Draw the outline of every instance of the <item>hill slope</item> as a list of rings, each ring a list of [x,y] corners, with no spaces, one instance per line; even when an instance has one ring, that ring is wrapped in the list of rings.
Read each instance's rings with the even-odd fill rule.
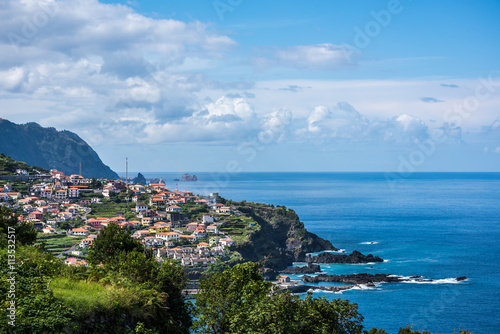
[[[22,169],[26,170],[29,174],[43,173],[47,174],[49,171],[40,167],[32,166],[20,161],[17,161],[2,153],[0,153],[0,175],[17,175],[16,170],[18,169]]]
[[[306,230],[295,211],[281,206],[276,207],[269,205],[260,203],[240,202],[231,203],[241,212],[250,217],[259,224],[259,229],[255,232],[250,234],[247,242],[238,244],[233,248],[240,253],[245,261],[250,261],[262,263],[264,277],[274,279],[278,271],[284,270],[287,266],[291,266],[293,262],[301,262],[306,260],[306,253],[318,252],[325,250],[336,250],[336,248],[328,241]]]
[[[82,174],[86,177],[102,177],[112,179],[117,179],[118,175],[103,163],[95,151],[84,141],[77,135],[69,131],[58,131],[54,128],[44,128],[36,123],[29,123],[21,125],[13,123],[4,119],[0,119],[0,152],[11,157],[16,160],[25,162],[30,165],[38,166],[49,169],[57,169],[67,174],[79,174],[80,161],[82,164]]]

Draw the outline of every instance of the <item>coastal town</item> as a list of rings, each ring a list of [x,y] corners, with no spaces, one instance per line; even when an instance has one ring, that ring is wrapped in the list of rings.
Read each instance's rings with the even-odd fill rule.
[[[232,226],[243,223],[250,229],[255,228],[255,223],[230,206],[216,193],[212,193],[208,196],[198,196],[187,190],[168,189],[160,179],[157,183],[135,184],[121,180],[91,179],[76,174],[66,175],[60,171],[52,169],[49,174],[37,177],[25,183],[0,181],[0,204],[15,210],[20,221],[29,221],[39,234],[38,240],[45,242],[46,249],[64,258],[67,266],[88,266],[85,257],[101,229],[113,223],[130,231],[132,237],[140,241],[144,247],[153,251],[158,262],[170,257],[186,267],[205,268],[219,260],[226,261],[233,256],[231,248],[238,237],[234,238],[230,232],[235,230]],[[66,240],[62,247],[49,247],[58,240]],[[28,176],[26,170],[16,170],[19,176]]]

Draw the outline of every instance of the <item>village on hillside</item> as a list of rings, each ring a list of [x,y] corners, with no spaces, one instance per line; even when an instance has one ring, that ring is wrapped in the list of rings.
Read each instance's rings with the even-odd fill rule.
[[[240,236],[231,234],[236,223],[239,227],[257,228],[251,218],[244,217],[215,193],[205,196],[198,196],[189,191],[169,190],[163,182],[144,184],[132,184],[121,180],[91,179],[76,175],[67,175],[53,168],[45,178],[38,178],[25,183],[0,181],[0,205],[8,206],[20,215],[17,219],[31,222],[39,234],[37,240],[45,243],[46,250],[65,258],[65,263],[70,266],[88,266],[85,257],[90,247],[102,228],[114,223],[127,230],[148,249],[152,249],[158,262],[167,257],[179,261],[184,267],[206,267],[220,259],[224,261],[234,256],[231,251],[231,247]]]

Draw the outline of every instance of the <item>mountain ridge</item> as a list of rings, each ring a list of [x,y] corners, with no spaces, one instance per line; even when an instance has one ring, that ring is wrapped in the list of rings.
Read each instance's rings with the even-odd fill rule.
[[[105,165],[95,151],[82,139],[77,134],[67,130],[58,131],[53,127],[43,127],[36,123],[30,122],[23,124],[17,124],[4,119],[0,119],[0,153],[7,155],[16,160],[25,162],[29,165],[34,165],[49,169],[56,169],[68,174],[79,174],[80,166],[82,162],[82,172],[83,176],[88,177],[115,179],[119,178],[118,174]]]

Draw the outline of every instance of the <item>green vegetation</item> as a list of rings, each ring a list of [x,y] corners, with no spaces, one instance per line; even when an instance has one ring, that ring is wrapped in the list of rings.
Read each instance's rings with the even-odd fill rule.
[[[19,245],[32,244],[36,240],[37,234],[33,227],[31,223],[24,222],[18,223],[18,216],[14,214],[11,210],[4,206],[0,206],[0,248],[7,248],[9,244],[10,245]],[[9,245],[9,249],[12,247]]]
[[[200,291],[195,306],[185,300],[182,291],[187,282],[183,267],[174,261],[155,262],[152,251],[146,249],[126,231],[113,224],[101,230],[87,256],[88,266],[69,266],[49,252],[75,244],[80,239],[60,235],[37,235],[30,224],[20,223],[9,209],[0,206],[0,333],[99,333],[150,334],[169,333],[179,334],[196,333],[226,334],[255,333],[281,333],[383,334],[388,334],[382,329],[363,330],[362,317],[356,304],[338,299],[313,298],[312,293],[303,297],[274,289],[270,282],[263,280],[258,263],[244,262],[247,258],[240,251],[252,243],[260,243],[258,247],[275,247],[279,244],[289,244],[298,240],[307,245],[313,244],[294,212],[286,208],[249,203],[232,203],[238,208],[235,216],[220,216],[227,229],[241,234],[236,237],[240,246],[230,252],[227,262],[217,261],[200,280]],[[16,328],[8,324],[11,301],[10,280],[15,270],[15,302]],[[7,247],[9,226],[16,229],[16,248]],[[398,334],[430,334],[430,332],[414,330],[410,326],[399,329]],[[264,238],[270,229],[277,231],[278,239]],[[16,259],[13,270],[8,257],[15,251]],[[269,255],[263,263],[276,257],[269,248]],[[188,210],[200,210],[200,206],[189,206]],[[461,330],[458,334],[473,334]]]
[[[0,157],[0,175],[17,175],[16,169],[22,169],[26,170],[30,174],[49,173],[49,171],[40,167],[30,166],[24,162],[15,160],[1,152]]]
[[[37,243],[44,243],[45,250],[51,253],[57,254],[67,250],[79,243],[79,242],[86,237],[78,236],[68,236],[65,234],[43,234],[39,233],[37,237]]]
[[[361,333],[363,328],[362,323],[363,317],[357,312],[357,305],[340,299],[328,301],[324,298],[312,298],[312,294],[308,294],[305,299],[287,292],[279,291],[273,292],[271,282],[263,281],[258,271],[258,265],[251,263],[237,265],[221,273],[217,273],[208,278],[201,280],[200,285],[201,291],[197,298],[194,314],[197,319],[194,326],[198,333],[287,333],[323,333],[352,334]]]

